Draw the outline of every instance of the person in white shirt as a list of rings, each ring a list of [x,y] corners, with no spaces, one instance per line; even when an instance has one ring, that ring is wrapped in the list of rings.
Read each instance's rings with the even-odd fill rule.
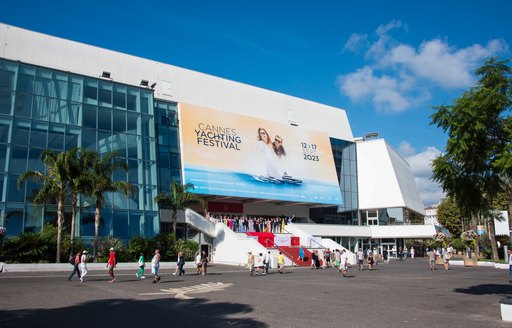
[[[85,249],[82,253],[81,257],[80,266],[80,273],[81,273],[80,277],[80,281],[83,282],[83,279],[84,277],[87,273],[88,272],[86,262],[87,264],[87,253],[88,253]]]
[[[445,270],[449,270],[449,261],[451,260],[453,251],[453,247],[450,245],[444,250],[443,254],[443,258],[445,269]]]
[[[256,274],[259,275],[264,273],[264,258],[262,253],[259,253],[259,255],[256,259],[256,264],[255,262],[256,270]]]
[[[363,268],[364,253],[363,252],[361,248],[358,249],[360,250],[356,253],[357,257],[358,265],[358,270],[362,270]],[[342,254],[344,253],[343,251]]]
[[[269,251],[265,254],[264,259],[265,269],[265,273],[268,274],[268,270],[270,265],[271,257],[270,251]]]
[[[341,250],[340,260],[340,264],[339,269],[341,270],[343,277],[347,278],[348,275],[347,274],[348,258],[346,253],[344,249]]]
[[[201,254],[202,253],[198,251],[196,254],[195,259],[195,263],[196,271],[198,275],[200,274],[202,270]]]

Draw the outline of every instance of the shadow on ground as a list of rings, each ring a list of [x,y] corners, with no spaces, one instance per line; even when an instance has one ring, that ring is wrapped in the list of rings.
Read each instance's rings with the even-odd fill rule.
[[[258,328],[268,327],[265,323],[249,318],[230,318],[237,315],[249,313],[254,310],[251,306],[233,303],[207,303],[206,299],[177,300],[170,298],[152,300],[134,300],[112,299],[88,302],[63,308],[0,311],[0,328],[12,327],[72,327],[76,328],[85,327],[188,327],[250,327]]]
[[[455,292],[476,295],[498,294],[508,295],[512,294],[512,285],[496,284],[483,284],[481,285],[477,285],[466,288],[458,288],[454,289]]]

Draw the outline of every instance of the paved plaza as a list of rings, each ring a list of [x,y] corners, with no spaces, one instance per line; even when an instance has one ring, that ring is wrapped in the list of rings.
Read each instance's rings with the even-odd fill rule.
[[[512,285],[507,271],[489,267],[469,268],[453,265],[448,272],[438,266],[436,272],[430,272],[425,258],[379,264],[374,271],[358,271],[356,267],[349,268],[349,278],[343,278],[333,269],[312,270],[308,268],[288,268],[283,275],[273,270],[268,275],[251,277],[244,268],[216,265],[212,265],[207,276],[192,275],[189,268],[185,277],[173,276],[170,270],[163,270],[160,284],[152,284],[150,279],[140,280],[135,277],[136,270],[116,270],[117,282],[111,285],[106,271],[90,271],[83,284],[75,276],[71,282],[67,281],[68,272],[54,272],[6,273],[0,274],[0,327],[242,327],[511,327],[511,323],[500,320],[500,299],[512,295]]]

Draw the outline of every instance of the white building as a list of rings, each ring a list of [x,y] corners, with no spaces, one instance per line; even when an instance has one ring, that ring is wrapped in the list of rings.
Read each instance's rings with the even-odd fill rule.
[[[169,212],[158,208],[153,199],[159,191],[167,190],[171,181],[193,183],[197,194],[206,199],[207,211],[214,215],[257,217],[293,217],[301,231],[296,233],[332,238],[350,250],[370,245],[382,247],[401,246],[405,238],[426,238],[432,236],[431,226],[413,225],[424,210],[408,164],[384,139],[355,142],[345,110],[166,64],[14,27],[0,23],[0,155],[2,176],[0,201],[1,221],[10,236],[26,231],[40,231],[44,222],[55,220],[55,208],[33,206],[31,200],[38,187],[30,186],[18,191],[15,182],[21,172],[42,168],[38,156],[43,149],[66,151],[73,147],[93,149],[101,153],[116,150],[131,169],[127,174],[114,177],[134,183],[140,192],[130,199],[116,193],[108,196],[102,214],[103,223],[101,234],[128,239],[134,236],[151,236],[169,229]],[[178,234],[198,241],[210,251],[213,244],[220,250],[218,234],[230,235],[222,229],[198,223],[198,215],[181,216]],[[77,237],[92,238],[91,203],[81,196]],[[285,152],[277,150],[279,145],[284,146]]]
[[[436,205],[432,205],[425,207],[425,214],[424,224],[427,225],[439,225],[439,223],[437,219],[437,211],[439,204],[434,204]]]

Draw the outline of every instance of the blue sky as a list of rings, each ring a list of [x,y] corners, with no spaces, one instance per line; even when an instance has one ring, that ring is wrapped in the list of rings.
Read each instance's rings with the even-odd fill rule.
[[[441,189],[430,180],[430,161],[444,149],[446,138],[440,130],[429,124],[433,106],[448,104],[474,83],[473,71],[490,55],[509,59],[512,43],[511,0],[484,1],[302,1],[236,1],[130,1],[92,1],[77,3],[73,1],[21,1],[4,6],[0,12],[0,22],[182,67],[345,109],[355,137],[376,131],[404,156],[410,164],[425,205],[436,203],[442,196]]]

